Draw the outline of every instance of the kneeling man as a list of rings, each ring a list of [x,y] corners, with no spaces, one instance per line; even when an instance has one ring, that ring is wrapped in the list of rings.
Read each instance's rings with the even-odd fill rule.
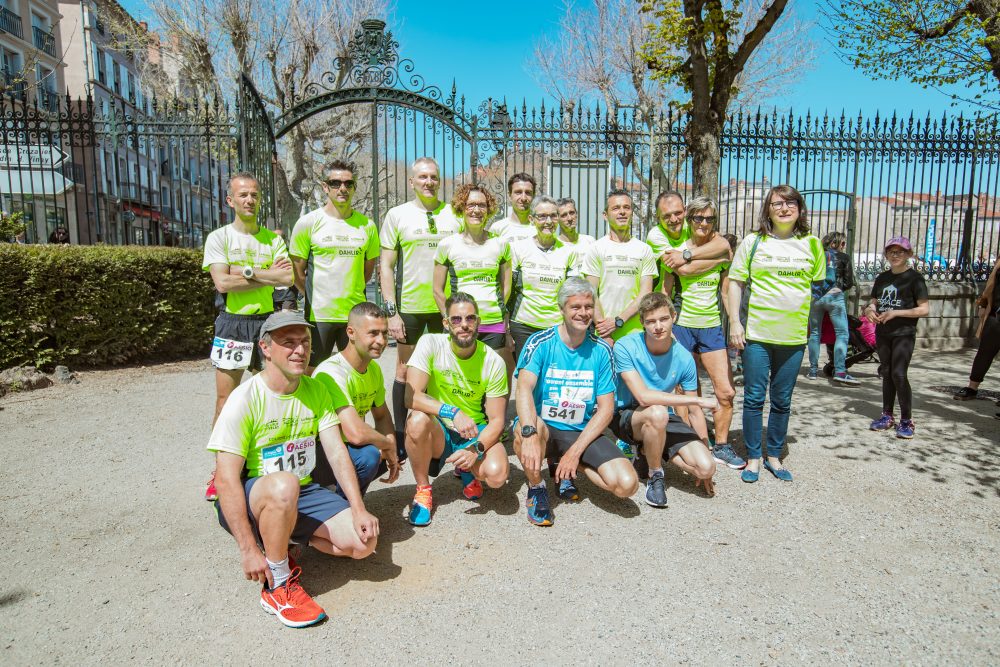
[[[594,287],[582,277],[569,277],[561,285],[557,298],[563,319],[562,324],[537,332],[528,338],[518,361],[516,403],[520,429],[515,431],[515,450],[522,464],[529,485],[526,503],[528,521],[535,525],[548,526],[555,520],[549,505],[547,489],[540,472],[542,458],[559,459],[555,477],[559,485],[558,493],[564,500],[577,500],[578,494],[574,481],[580,467],[594,484],[623,498],[633,496],[638,484],[634,469],[615,444],[602,435],[614,416],[614,376],[611,345],[591,332],[596,296]]]
[[[280,311],[266,318],[260,330],[259,348],[265,362],[263,371],[233,391],[218,417],[207,448],[216,453],[217,508],[221,525],[232,534],[238,544],[245,577],[263,584],[260,603],[266,612],[276,615],[284,625],[297,628],[311,625],[325,618],[325,611],[304,591],[298,580],[301,570],[289,561],[288,544],[308,544],[327,554],[362,559],[375,551],[379,529],[378,520],[365,510],[353,464],[341,438],[332,401],[323,385],[306,375],[311,348],[310,326],[297,311]],[[343,491],[344,497],[312,482],[311,473],[317,460],[317,439],[325,453]]]
[[[672,338],[672,329],[677,313],[669,298],[661,292],[653,292],[641,298],[638,311],[643,330],[623,337],[615,346],[617,389],[617,412],[611,426],[616,436],[640,450],[644,458],[637,457],[636,467],[641,469],[648,465],[648,479],[645,500],[652,507],[667,507],[662,461],[666,460],[695,477],[697,486],[703,485],[709,496],[714,494],[715,461],[707,446],[707,427],[703,410],[715,410],[719,406],[715,398],[697,397],[697,372],[693,356]],[[672,412],[671,407],[688,406],[690,425]],[[679,384],[684,392],[683,396],[673,392]]]
[[[493,489],[505,485],[508,473],[507,454],[500,440],[504,424],[508,390],[505,365],[500,355],[477,339],[479,320],[477,302],[467,293],[455,292],[446,300],[444,325],[448,334],[426,334],[420,338],[407,364],[405,404],[411,411],[406,423],[405,444],[416,483],[416,493],[407,518],[413,526],[425,526],[430,523],[433,504],[429,477],[437,475],[445,463],[451,463],[461,472],[465,497],[474,501],[483,495],[481,480]]]

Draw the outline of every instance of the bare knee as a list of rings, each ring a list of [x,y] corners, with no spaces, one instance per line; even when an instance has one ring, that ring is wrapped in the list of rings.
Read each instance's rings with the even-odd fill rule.
[[[508,473],[507,465],[502,465],[498,463],[487,461],[481,466],[480,471],[483,480],[490,488],[497,489],[503,487],[507,481]]]
[[[267,506],[273,507],[277,506],[286,507],[292,505],[297,505],[300,488],[300,481],[297,476],[289,472],[282,471],[266,475],[258,484],[267,481],[267,486],[262,489],[264,493],[263,499]]]
[[[720,404],[725,407],[731,407],[735,394],[735,390],[730,386],[726,385],[726,386],[716,388],[716,397]]]
[[[658,405],[647,407],[644,411],[648,426],[660,431],[665,430],[669,422],[670,412],[666,406]]]
[[[607,486],[617,497],[624,498],[632,497],[638,488],[638,479],[634,469],[630,462],[624,458],[617,459],[605,469],[600,472],[602,479]]]
[[[358,541],[358,543],[352,551],[351,558],[360,560],[369,556],[375,551],[377,544],[377,537],[370,537],[367,542],[362,542]]]
[[[418,442],[422,442],[428,439],[432,425],[431,417],[423,412],[412,410],[409,415],[406,422],[405,430],[407,438]]]
[[[694,474],[699,479],[709,479],[713,477],[718,469],[714,459],[710,458],[700,459],[694,467]]]

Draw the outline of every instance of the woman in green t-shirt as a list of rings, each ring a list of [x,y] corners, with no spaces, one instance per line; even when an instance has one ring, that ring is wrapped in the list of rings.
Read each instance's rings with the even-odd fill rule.
[[[805,350],[811,298],[811,283],[824,277],[826,272],[825,257],[820,239],[810,233],[805,203],[800,193],[787,184],[772,187],[765,197],[759,214],[757,232],[746,237],[737,249],[729,273],[728,312],[738,314],[745,285],[749,288],[749,296],[746,323],[734,319],[730,324],[730,344],[744,351],[744,382],[743,433],[749,459],[741,477],[746,482],[757,482],[762,461],[763,407],[766,394],[770,393],[770,411],[767,434],[767,457],[763,464],[774,476],[783,481],[792,481],[792,474],[782,466],[780,458],[786,439],[792,394]]]

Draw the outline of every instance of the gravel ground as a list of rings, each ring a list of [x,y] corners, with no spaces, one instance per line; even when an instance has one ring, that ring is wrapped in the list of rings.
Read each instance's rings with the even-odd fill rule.
[[[787,466],[797,475],[793,484],[780,483],[764,471],[758,485],[743,484],[735,471],[719,470],[716,498],[706,498],[677,470],[667,472],[669,508],[657,511],[635,498],[614,500],[584,482],[582,503],[556,506],[556,526],[540,530],[524,520],[524,474],[513,464],[509,486],[476,504],[465,501],[450,473],[435,480],[435,522],[418,532],[401,518],[414,486],[409,473],[393,486],[375,483],[366,501],[383,526],[377,554],[363,562],[342,561],[308,550],[302,559],[305,585],[331,617],[317,628],[287,630],[258,608],[256,586],[242,579],[237,550],[200,495],[212,461],[205,450],[214,395],[211,367],[200,361],[80,374],[82,383],[0,398],[0,420],[9,452],[0,471],[5,560],[12,574],[0,588],[0,662],[6,665],[119,663],[254,664],[274,661],[337,664],[553,663],[788,664],[997,664],[1000,660],[1000,587],[996,555],[1000,544],[1000,463],[994,455],[1000,429],[992,401],[958,403],[945,392],[963,385],[972,355],[918,353],[912,366],[917,436],[911,443],[865,430],[879,410],[880,393],[874,365],[855,366],[863,386],[851,389],[800,379],[794,398]],[[395,353],[389,350],[382,367],[391,369]]]

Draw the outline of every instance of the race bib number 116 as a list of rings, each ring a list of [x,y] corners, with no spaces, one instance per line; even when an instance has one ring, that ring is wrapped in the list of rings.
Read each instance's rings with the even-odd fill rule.
[[[241,370],[249,367],[254,343],[237,341],[215,337],[210,357],[214,366],[224,370]]]

